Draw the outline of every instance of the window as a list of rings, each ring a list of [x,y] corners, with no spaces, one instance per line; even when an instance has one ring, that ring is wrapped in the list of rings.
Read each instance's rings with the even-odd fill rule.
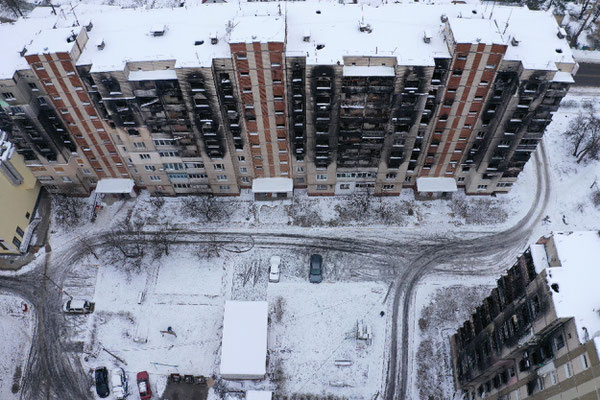
[[[34,91],[39,91],[39,90],[35,83],[31,82],[28,83],[28,84],[31,90]]]
[[[564,337],[561,333],[554,337],[554,341],[556,350],[559,350],[564,347],[565,344]]]
[[[153,181],[160,181],[161,179],[161,177],[159,176],[150,176],[150,180]]]
[[[179,155],[180,154],[176,151],[167,151],[163,152],[159,152],[159,156],[162,157],[178,157]]]
[[[584,370],[589,368],[589,364],[587,356],[585,353],[581,355],[582,366]]]
[[[238,161],[243,162],[245,161],[245,156],[238,156]]]
[[[553,370],[552,372],[551,370],[550,376],[552,385],[556,385],[558,382],[558,378],[557,374],[555,370]]]
[[[16,232],[19,236],[23,237],[24,236],[24,232],[18,225],[16,228]]]
[[[190,179],[204,179],[208,177],[207,174],[203,173],[199,173],[201,174],[190,174],[188,175]]]
[[[248,87],[246,87],[242,89],[242,92],[245,93],[252,93],[252,88]]]
[[[457,182],[463,182],[465,181],[465,177],[458,177]]]
[[[177,183],[173,184],[174,188],[179,189],[187,188],[191,188],[191,185],[188,183]]]
[[[405,178],[404,182],[408,183],[412,181],[412,176],[405,176]]]
[[[237,55],[237,59],[240,60],[247,60],[247,54],[245,53],[240,53]]]
[[[241,182],[244,183],[250,183],[250,178],[246,176],[242,177],[241,178]]]
[[[494,64],[487,64],[485,68],[488,69],[495,69],[496,67],[496,65]]]
[[[41,107],[42,106],[46,106],[47,104],[47,102],[44,97],[40,97],[39,96],[38,101]]]
[[[21,242],[17,237],[13,237],[12,242],[16,247],[20,248],[21,244]]]
[[[240,76],[245,77],[249,76],[249,72],[247,71],[240,71]]]
[[[155,171],[156,169],[156,167],[152,165],[145,165],[144,167],[146,171]]]
[[[386,174],[386,178],[387,180],[391,180],[396,179],[397,175],[395,172],[391,172],[393,173],[388,173]]]
[[[23,108],[22,107],[14,106],[12,107],[10,107],[11,113],[16,114],[23,114],[24,112]]]
[[[383,190],[386,191],[393,190],[395,186],[396,185],[388,184],[387,185],[383,185]]]
[[[185,168],[190,169],[202,169],[205,167],[203,163],[199,162],[186,162],[185,164]]]
[[[165,170],[181,170],[185,169],[183,163],[164,163],[163,165]]]
[[[150,154],[146,153],[141,153],[139,154],[140,158],[140,159],[144,160],[152,158],[150,156]]]
[[[59,96],[52,96],[53,100],[58,101],[62,100],[63,99]]]
[[[61,177],[61,178],[63,182],[68,183],[72,182],[71,178],[67,177],[68,176],[65,176]]]
[[[174,141],[174,139],[153,139],[154,144],[157,146],[172,146]]]
[[[474,101],[481,101],[483,100],[483,96],[475,96],[474,99]]]
[[[328,186],[329,185],[317,185],[317,188],[315,189],[320,190],[327,190]]]
[[[481,86],[486,86],[490,83],[487,81],[483,81],[483,80],[478,84]]]
[[[84,169],[86,168],[82,169],[83,173],[87,175],[91,175],[91,171],[88,169]]]
[[[240,167],[240,172],[245,174],[246,173],[248,172],[248,169],[245,167]]]
[[[327,174],[317,174],[316,176],[316,180],[327,180]]]
[[[572,375],[572,370],[569,362],[567,362],[564,366],[565,374],[567,379],[571,377]]]
[[[227,175],[217,175],[216,177],[218,181],[227,181],[228,179]]]
[[[298,166],[296,169],[297,172],[299,173],[303,173],[304,171],[304,167],[302,166]]]
[[[13,93],[11,92],[4,92],[2,94],[5,99],[9,101],[15,100],[15,97]]]
[[[144,142],[134,142],[133,144],[135,148],[146,148],[146,146]]]
[[[168,177],[171,179],[188,179],[189,177],[187,173],[177,173],[175,174],[168,174]]]
[[[486,190],[488,186],[489,185],[483,184],[481,184],[477,186],[477,190]]]
[[[215,170],[224,170],[225,168],[224,169],[224,164],[213,164],[214,171]]]
[[[220,190],[226,191],[230,189],[230,186],[228,185],[221,185],[219,186]]]
[[[52,81],[43,81],[44,85],[47,86],[54,86]]]
[[[350,188],[350,184],[346,183],[344,183],[339,185],[340,190],[349,190]]]
[[[497,185],[497,187],[510,187],[514,184],[510,182],[499,182]]]

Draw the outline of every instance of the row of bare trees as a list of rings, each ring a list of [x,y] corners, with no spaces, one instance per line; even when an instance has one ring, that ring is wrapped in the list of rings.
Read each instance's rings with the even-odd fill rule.
[[[576,157],[578,163],[584,160],[596,160],[600,159],[600,118],[597,116],[593,107],[589,106],[574,119],[570,123],[569,127],[564,134],[570,146],[572,156]]]

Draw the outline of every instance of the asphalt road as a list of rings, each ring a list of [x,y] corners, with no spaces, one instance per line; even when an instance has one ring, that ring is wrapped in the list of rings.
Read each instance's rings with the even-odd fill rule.
[[[574,86],[591,87],[600,87],[600,63],[588,63],[580,62],[579,65],[579,69],[574,79],[575,81]]]
[[[545,155],[542,145],[536,160],[538,180],[536,200],[525,217],[512,228],[503,232],[479,233],[458,231],[452,236],[441,237],[429,234],[409,233],[383,235],[379,232],[370,233],[367,228],[359,235],[340,229],[333,229],[315,234],[306,230],[306,234],[275,232],[237,232],[233,230],[210,231],[196,230],[180,230],[176,240],[181,243],[218,245],[230,252],[246,251],[254,246],[264,248],[286,248],[335,250],[360,256],[368,256],[373,262],[368,271],[359,266],[346,269],[344,279],[389,281],[394,284],[394,311],[387,372],[384,398],[388,400],[405,399],[407,394],[409,369],[412,365],[408,350],[412,335],[407,322],[413,306],[410,300],[419,281],[425,276],[439,271],[465,273],[464,263],[479,266],[470,273],[484,275],[497,274],[509,265],[487,265],[485,259],[494,254],[496,260],[507,259],[521,251],[528,241],[532,229],[543,214],[549,194]],[[45,261],[29,272],[18,276],[0,278],[0,289],[12,292],[33,304],[37,319],[30,353],[22,383],[21,398],[25,400],[49,399],[70,400],[89,399],[92,384],[89,372],[84,370],[80,360],[81,353],[76,352],[65,331],[74,327],[61,311],[61,295],[52,281],[63,287],[68,280],[70,268],[90,251],[79,243],[72,243],[48,253]],[[95,234],[86,238],[90,246],[100,249],[106,241],[105,234]],[[150,241],[156,232],[148,231],[147,236]]]

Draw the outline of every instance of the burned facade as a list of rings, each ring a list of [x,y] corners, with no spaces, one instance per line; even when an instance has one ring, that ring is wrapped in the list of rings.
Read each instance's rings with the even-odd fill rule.
[[[497,282],[497,286],[451,339],[454,374],[458,388],[467,393],[467,399],[491,399],[514,400],[527,398],[544,399],[559,395],[565,399],[596,399],[597,372],[600,368],[596,340],[590,335],[596,335],[597,315],[591,320],[580,316],[590,314],[588,307],[597,300],[597,296],[586,291],[589,274],[581,274],[592,267],[591,259],[600,254],[600,235],[596,232],[555,233],[552,237],[541,239],[518,258],[516,263]],[[586,254],[582,259],[573,257],[574,253]]]
[[[32,40],[24,49],[6,42],[0,50],[13,54],[0,72],[0,93],[4,102],[2,124],[37,177],[51,190],[87,193],[103,177],[132,177],[137,185],[157,194],[204,193],[235,195],[251,187],[253,178],[291,178],[296,188],[306,188],[311,195],[346,194],[362,190],[381,195],[398,195],[403,188],[415,188],[417,178],[450,178],[469,193],[488,194],[508,191],[537,146],[577,69],[566,42],[550,13],[497,7],[491,16],[484,8],[464,5],[408,6],[393,4],[377,7],[330,4],[288,4],[285,13],[275,4],[257,4],[240,7],[221,5],[151,11],[81,8],[79,20],[66,11],[59,18],[41,10],[22,24]],[[528,29],[534,20],[548,43],[540,46],[539,37]],[[200,31],[192,31],[183,21],[205,20]],[[422,31],[397,22],[404,19],[420,24]],[[324,23],[334,14],[340,22],[336,28]],[[502,33],[496,29],[510,18],[512,23]],[[128,25],[128,40],[122,37],[124,20]],[[84,18],[94,24],[77,25]],[[39,33],[32,26],[43,26]]]

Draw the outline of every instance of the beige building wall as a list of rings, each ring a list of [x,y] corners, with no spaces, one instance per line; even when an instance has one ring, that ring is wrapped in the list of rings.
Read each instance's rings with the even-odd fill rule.
[[[14,185],[10,179],[0,171],[0,210],[2,210],[2,216],[0,219],[0,254],[9,254],[20,253],[19,248],[25,233],[33,216],[41,188],[39,181],[37,181],[24,162],[23,157],[15,152],[11,158],[10,162],[23,178],[23,183],[19,185]]]

